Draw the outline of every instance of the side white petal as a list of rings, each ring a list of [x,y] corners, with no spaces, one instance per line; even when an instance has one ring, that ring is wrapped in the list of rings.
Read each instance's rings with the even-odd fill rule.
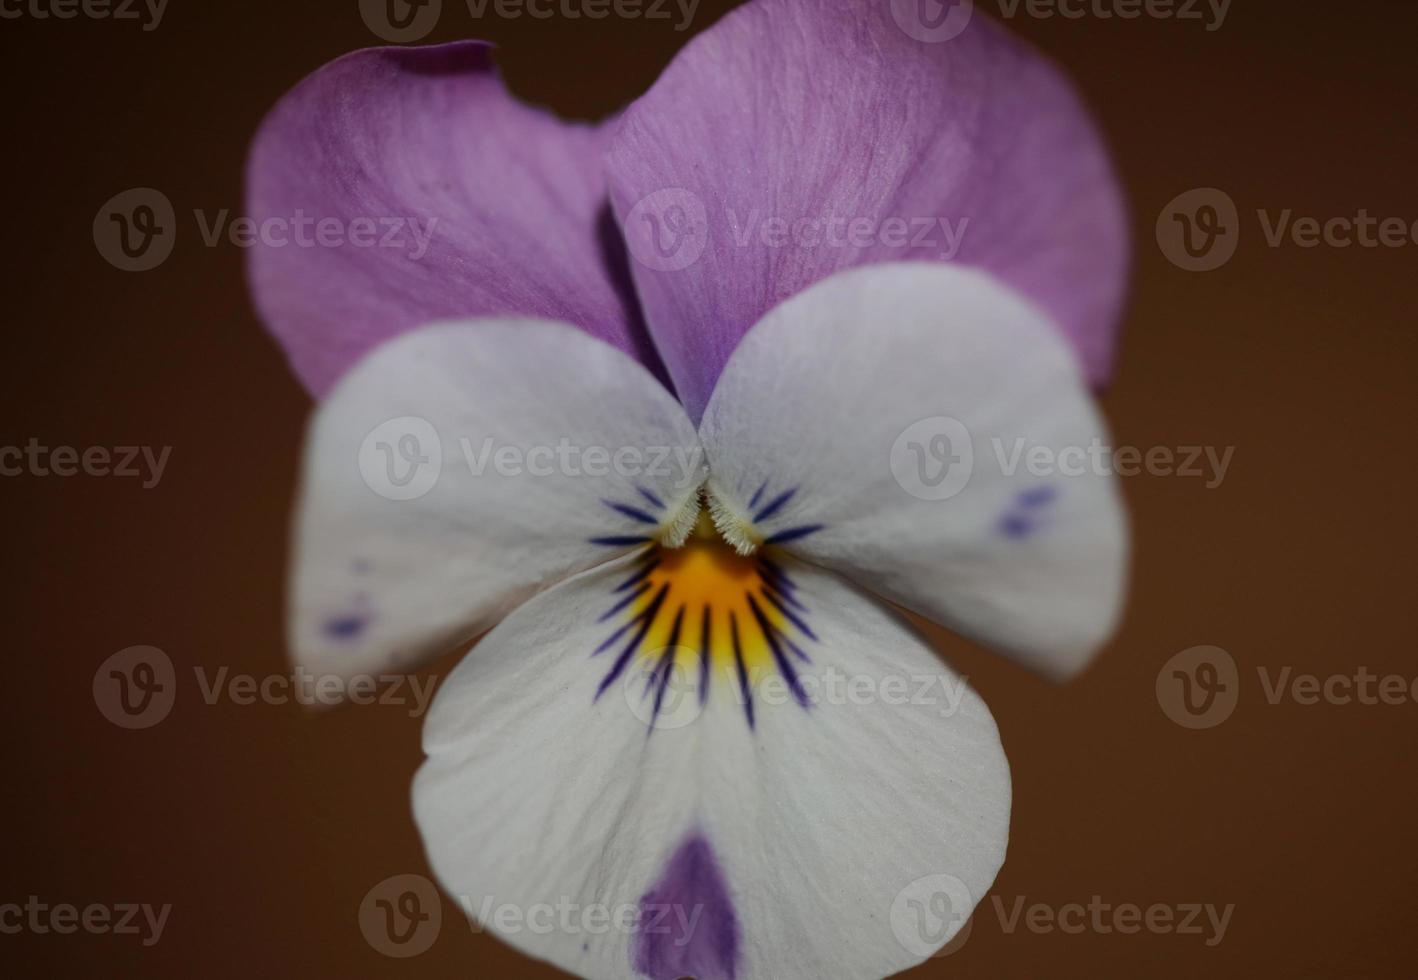
[[[798,607],[814,633],[795,672],[809,699],[804,706],[771,668],[754,677],[752,727],[730,668],[714,657],[704,698],[690,638],[679,651],[669,704],[653,717],[644,691],[660,650],[596,697],[616,648],[594,655],[610,624],[597,622],[616,587],[636,565],[633,557],[593,569],[532,599],[491,632],[442,685],[425,729],[427,761],[414,782],[415,811],[435,874],[472,917],[512,945],[580,976],[601,980],[879,978],[907,969],[947,942],[984,897],[1005,857],[1010,803],[1009,769],[989,710],[961,678],[943,666],[897,615],[835,576],[786,559]]]
[[[414,666],[418,661],[483,632],[534,591],[629,549],[629,540],[652,533],[694,495],[703,464],[695,433],[680,405],[637,361],[574,327],[549,321],[487,319],[435,325],[402,336],[369,355],[346,376],[317,411],[308,434],[295,530],[290,641],[296,661],[317,673],[343,675]]]
[[[1081,370],[1057,329],[1042,312],[985,273],[955,266],[923,263],[870,266],[837,274],[783,303],[753,328],[730,359],[702,420],[700,434],[709,457],[716,497],[747,520],[789,490],[796,491],[755,527],[762,537],[782,536],[793,553],[838,570],[896,602],[997,648],[1050,675],[1064,678],[1082,667],[1114,630],[1125,588],[1128,536],[1120,498],[1107,458],[1108,432],[1089,395]]]

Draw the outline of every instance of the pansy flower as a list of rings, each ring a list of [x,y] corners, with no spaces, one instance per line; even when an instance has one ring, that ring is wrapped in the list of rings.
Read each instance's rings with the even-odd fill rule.
[[[902,26],[902,4],[859,0],[755,0],[691,41],[643,98],[602,126],[567,125],[509,98],[482,43],[354,52],[298,84],[262,125],[248,170],[251,214],[353,223],[361,218],[435,222],[425,254],[345,238],[254,251],[249,272],[258,308],[319,403],[308,437],[295,530],[290,639],[298,663],[322,675],[410,670],[453,645],[477,642],[439,688],[412,799],[434,873],[470,914],[514,946],[582,977],[725,980],[885,976],[909,967],[948,941],[989,888],[1005,856],[1012,787],[990,711],[913,630],[905,613],[932,620],[1059,679],[1079,670],[1111,632],[1122,600],[1128,538],[1114,482],[1089,468],[1037,465],[1108,440],[1088,391],[1108,373],[1128,254],[1121,197],[1098,135],[1058,71],[983,16],[946,40]],[[945,907],[911,891],[933,875],[956,884]]]

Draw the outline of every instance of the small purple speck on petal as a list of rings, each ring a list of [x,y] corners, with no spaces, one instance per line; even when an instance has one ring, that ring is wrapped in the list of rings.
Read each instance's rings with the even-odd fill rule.
[[[1022,492],[1018,495],[1018,503],[1027,508],[1034,508],[1043,506],[1054,501],[1058,493],[1057,489],[1054,485],[1044,484]]]
[[[1048,483],[1022,491],[1016,495],[1013,508],[1000,519],[999,526],[1000,532],[1011,538],[1020,539],[1027,537],[1039,530],[1041,513],[1058,498],[1058,488]]]
[[[1013,538],[1023,538],[1031,534],[1035,529],[1035,525],[1028,517],[1015,513],[1004,515],[1000,523],[1000,529],[1007,536]]]
[[[362,615],[347,615],[333,617],[327,620],[323,628],[327,636],[337,640],[350,640],[360,635],[368,625],[368,618]]]
[[[678,980],[688,976],[703,980],[735,980],[740,966],[740,928],[727,886],[709,842],[701,833],[691,833],[671,857],[659,881],[640,899],[640,927],[634,937],[634,969],[650,980]]]

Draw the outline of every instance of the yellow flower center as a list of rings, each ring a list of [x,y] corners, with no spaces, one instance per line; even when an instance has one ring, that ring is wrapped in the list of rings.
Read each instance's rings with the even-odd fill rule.
[[[614,649],[618,659],[611,676],[619,675],[630,655],[642,658],[650,686],[667,683],[672,673],[699,679],[700,698],[706,697],[710,686],[726,679],[737,690],[752,724],[751,689],[763,672],[777,671],[795,694],[799,691],[795,664],[809,660],[803,644],[816,638],[805,621],[806,610],[795,596],[791,580],[767,547],[745,556],[722,537],[708,510],[703,510],[683,544],[675,548],[658,542],[651,545],[633,574],[617,590],[628,594],[612,609],[619,626],[597,653]]]

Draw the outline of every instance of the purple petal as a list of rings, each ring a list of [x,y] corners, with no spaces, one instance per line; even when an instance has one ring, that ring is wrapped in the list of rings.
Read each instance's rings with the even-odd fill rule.
[[[671,858],[659,882],[640,901],[641,930],[635,935],[634,968],[650,980],[678,980],[684,976],[703,980],[733,980],[739,968],[740,929],[725,881],[709,842],[702,836],[694,833],[683,842]]]
[[[723,365],[745,331],[774,305],[838,270],[878,260],[952,260],[989,270],[1049,312],[1069,338],[1094,383],[1108,377],[1127,271],[1128,248],[1125,206],[1100,137],[1069,85],[1056,69],[977,10],[964,32],[940,44],[915,39],[896,18],[916,9],[910,0],[758,0],[730,14],[691,43],[625,116],[608,149],[608,181],[633,257],[632,268],[655,342],[687,408],[698,419]]]
[[[602,173],[603,130],[563,122],[511,100],[491,64],[490,46],[479,41],[420,48],[382,48],[355,52],[323,67],[286,95],[265,120],[254,142],[248,166],[248,213],[260,226],[270,221],[276,235],[262,234],[250,253],[249,276],[257,307],[311,393],[321,397],[367,350],[411,328],[449,317],[514,314],[568,321],[655,367],[657,362],[631,292],[623,248],[610,215]]]

